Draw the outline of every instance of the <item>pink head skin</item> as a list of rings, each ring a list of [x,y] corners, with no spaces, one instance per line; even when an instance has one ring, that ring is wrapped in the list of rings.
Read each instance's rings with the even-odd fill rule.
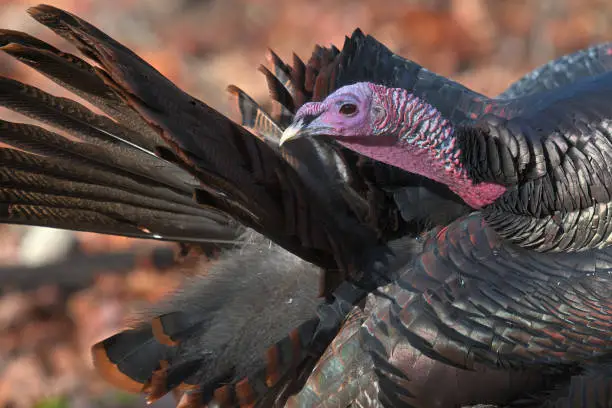
[[[506,191],[505,187],[491,183],[473,183],[459,159],[460,151],[457,147],[453,126],[432,106],[402,88],[389,88],[379,85],[362,82],[340,88],[321,102],[306,103],[296,113],[293,123],[285,131],[281,139],[281,145],[289,140],[307,136],[330,136],[347,148],[375,160],[389,164],[445,184],[473,208],[480,208],[492,203]]]

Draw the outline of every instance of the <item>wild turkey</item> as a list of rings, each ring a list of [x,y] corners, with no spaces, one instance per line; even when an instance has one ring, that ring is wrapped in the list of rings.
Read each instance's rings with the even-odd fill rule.
[[[486,98],[393,55],[385,47],[358,31],[345,44],[343,50],[317,48],[307,65],[296,59],[291,69],[271,53],[274,73],[263,69],[276,103],[274,113],[266,114],[238,88],[231,88],[242,114],[242,128],[178,89],[130,51],[78,17],[49,6],[38,6],[29,13],[75,45],[101,69],[25,34],[6,30],[0,34],[1,48],[104,111],[113,121],[72,102],[5,78],[0,85],[1,104],[79,138],[82,144],[35,126],[1,122],[0,141],[17,149],[2,148],[2,221],[197,243],[211,241],[241,249],[223,254],[206,279],[199,280],[143,317],[143,322],[93,347],[99,372],[121,388],[147,392],[152,400],[172,389],[182,391],[181,407],[198,406],[214,397],[221,405],[280,406],[307,381],[302,391],[287,402],[291,406],[381,405],[446,406],[480,402],[508,403],[529,392],[546,391],[568,379],[591,355],[556,352],[557,360],[547,355],[545,347],[520,361],[528,368],[490,366],[495,346],[508,339],[496,333],[490,345],[485,337],[456,336],[465,324],[488,335],[514,318],[514,349],[503,348],[503,362],[518,363],[525,310],[510,310],[521,291],[546,290],[547,301],[537,305],[541,316],[561,300],[550,293],[576,294],[573,284],[588,277],[577,266],[577,254],[539,254],[524,250],[525,261],[534,260],[533,270],[505,262],[518,252],[492,234],[459,198],[443,185],[384,165],[316,139],[302,139],[280,150],[278,143],[295,110],[309,100],[321,100],[338,87],[365,80],[389,85],[401,82],[438,108],[452,111],[451,121],[465,123],[471,116]],[[510,92],[526,94],[569,83],[573,78],[607,71],[608,53],[599,58],[590,50],[578,54],[576,63],[559,62],[566,70],[543,71],[517,84]],[[553,398],[567,398],[567,393],[609,388],[602,381],[581,381],[603,375],[600,365],[593,367]],[[471,294],[480,302],[464,313],[472,320],[464,321],[457,304]],[[601,317],[605,326],[606,304],[598,315],[571,309],[571,318]],[[318,299],[315,284],[318,270],[323,270],[325,300]],[[553,283],[538,269],[550,266],[562,272]],[[478,370],[470,372],[457,367],[463,354]],[[440,343],[424,337],[433,324],[438,331]],[[398,341],[405,355],[385,355]],[[450,377],[457,380],[441,393],[438,383]],[[576,300],[600,301],[603,297],[591,298],[581,291]],[[356,307],[365,293],[387,284]],[[419,235],[431,228],[448,224],[445,228],[430,230],[426,242]],[[473,268],[483,272],[483,277],[469,275]],[[605,341],[590,349],[602,352]],[[322,353],[323,357],[312,376],[308,378]],[[498,261],[497,275],[488,270]],[[242,225],[264,234],[272,243]],[[500,299],[497,289],[510,297]],[[572,269],[562,269],[564,260]],[[445,274],[449,283],[440,285]]]

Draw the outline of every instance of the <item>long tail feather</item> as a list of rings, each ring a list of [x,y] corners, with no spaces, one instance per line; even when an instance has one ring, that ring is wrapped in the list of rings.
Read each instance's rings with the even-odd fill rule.
[[[104,116],[96,114],[73,100],[53,96],[39,89],[8,78],[0,77],[0,102],[2,106],[56,128],[64,130],[69,134],[86,142],[102,146],[109,142],[118,145],[122,142],[126,142],[125,150],[129,147],[142,151],[146,151],[141,147],[143,138],[140,134],[129,129]]]
[[[192,196],[172,190],[159,183],[111,169],[105,166],[83,160],[72,160],[68,162],[56,157],[36,155],[19,150],[8,148],[0,147],[0,160],[7,169],[3,171],[20,170],[52,176],[60,179],[118,188],[127,191],[146,197],[162,199],[167,202],[187,206],[196,207],[193,200]]]
[[[5,222],[46,226],[158,239],[174,240],[178,238],[185,242],[211,242],[230,243],[235,242],[242,230],[231,218],[215,209],[199,205],[186,194],[171,189],[155,180],[115,169],[99,161],[90,160],[93,154],[86,156],[71,153],[92,153],[87,147],[35,126],[0,121],[0,141],[26,151],[0,147],[0,156],[3,160],[0,170],[2,211],[0,219]],[[64,164],[68,158],[71,165]]]
[[[194,178],[177,167],[158,158],[133,144],[139,140],[132,135],[137,134],[124,128],[105,117],[95,114],[76,102],[63,98],[55,97],[34,87],[6,78],[0,78],[0,105],[58,128],[86,143],[104,151],[107,159],[111,156],[114,160],[109,162],[140,175],[163,180],[172,187],[185,190],[198,184]],[[81,142],[79,152],[89,152]]]
[[[77,198],[106,201],[118,204],[125,204],[180,214],[196,216],[207,214],[204,210],[176,203],[168,202],[117,188],[61,179],[44,174],[4,168],[0,168],[0,179],[2,183],[0,190],[0,196],[3,200],[17,203],[40,204],[61,205],[60,200],[53,204],[57,200]]]
[[[21,32],[6,30],[0,30],[0,44],[3,51],[36,70],[51,80],[82,98],[122,124],[142,136],[138,144],[148,150],[154,149],[156,145],[163,144],[163,141],[158,133],[153,129],[110,88],[103,81],[98,75],[93,67],[77,56],[63,52],[42,41]]]

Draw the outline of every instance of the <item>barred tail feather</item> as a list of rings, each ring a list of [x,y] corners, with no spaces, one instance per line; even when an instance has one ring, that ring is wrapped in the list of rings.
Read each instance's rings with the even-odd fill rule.
[[[97,114],[73,100],[54,96],[39,89],[8,78],[0,78],[0,105],[35,120],[51,128],[0,120],[0,222],[45,226],[146,238],[198,243],[216,242],[221,246],[235,244],[244,229],[230,217],[218,210],[198,204],[193,198],[194,190],[200,183],[190,174],[179,167],[155,155],[158,145],[163,142],[159,135],[98,76],[96,69],[80,58],[63,52],[44,42],[18,31],[0,30],[0,49],[35,69],[82,98],[113,118]]]

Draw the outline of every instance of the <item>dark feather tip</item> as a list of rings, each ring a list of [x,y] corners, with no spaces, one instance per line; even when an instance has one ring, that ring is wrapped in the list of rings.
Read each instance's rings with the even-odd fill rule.
[[[146,383],[137,381],[122,372],[117,365],[111,361],[108,355],[106,346],[108,339],[94,345],[92,348],[93,363],[96,370],[107,382],[118,388],[128,392],[137,393],[142,392]]]

